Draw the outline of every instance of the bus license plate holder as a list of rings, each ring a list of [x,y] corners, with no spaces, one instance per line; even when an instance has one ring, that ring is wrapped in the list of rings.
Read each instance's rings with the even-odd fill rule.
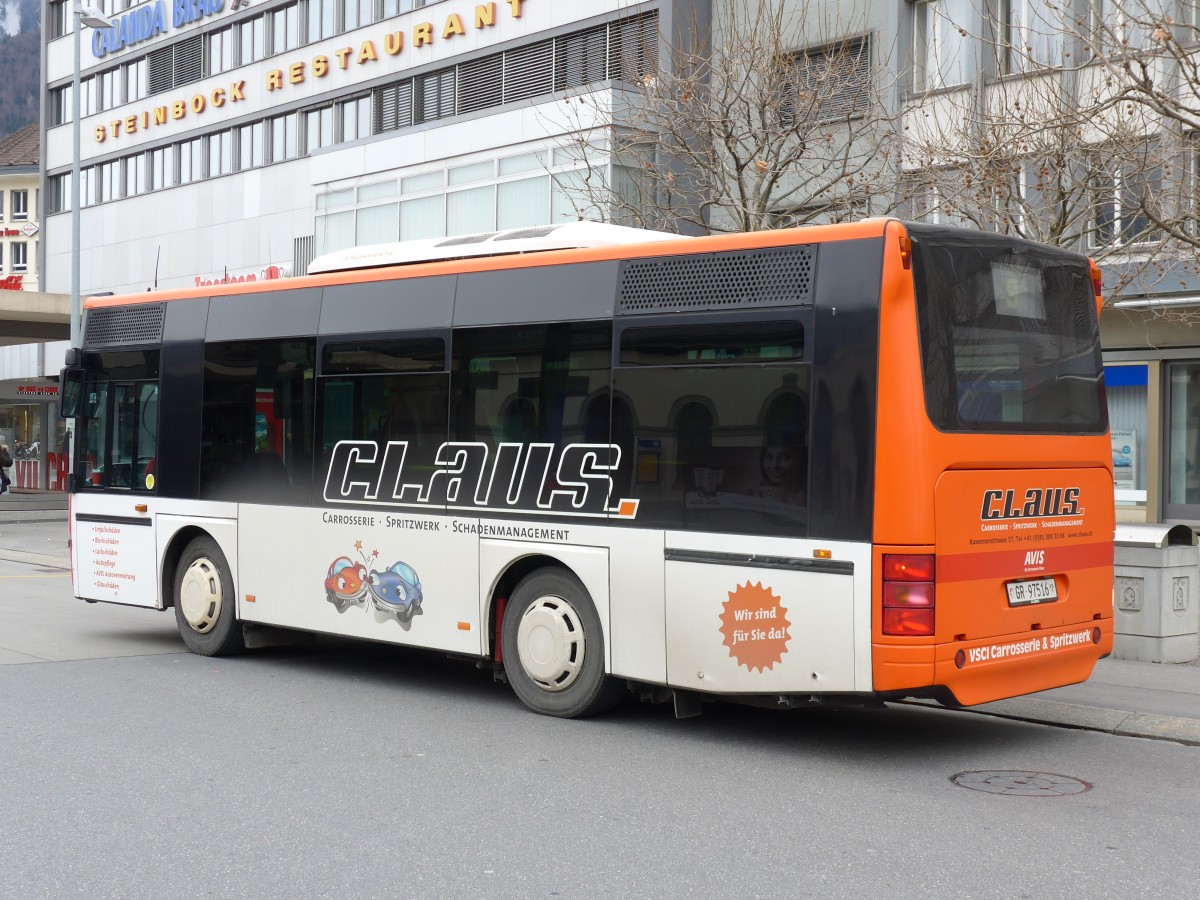
[[[1058,600],[1056,584],[1054,578],[1040,578],[1007,582],[1005,586],[1007,592],[1009,605],[1013,607],[1036,605]]]

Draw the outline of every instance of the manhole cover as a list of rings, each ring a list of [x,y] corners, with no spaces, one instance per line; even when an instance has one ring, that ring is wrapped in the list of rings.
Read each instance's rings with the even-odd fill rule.
[[[1019,771],[993,770],[989,771],[970,771],[957,774],[950,779],[955,784],[969,789],[998,794],[1035,797],[1062,796],[1081,793],[1090,790],[1092,785],[1079,779],[1051,773]]]

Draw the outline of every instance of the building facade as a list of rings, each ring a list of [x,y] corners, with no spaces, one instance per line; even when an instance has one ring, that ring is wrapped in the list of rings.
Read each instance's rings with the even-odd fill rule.
[[[7,444],[15,460],[13,479],[19,488],[59,488],[66,483],[59,476],[60,454],[55,451],[64,431],[57,415],[58,378],[65,342],[45,343],[54,309],[60,303],[44,294],[39,276],[38,249],[42,226],[39,169],[39,125],[35,122],[0,141],[0,443]]]
[[[606,91],[615,80],[643,78],[658,49],[658,34],[671,26],[673,4],[655,2],[532,0],[414,2],[410,0],[294,0],[253,4],[212,0],[189,6],[151,0],[111,11],[115,26],[82,34],[81,292],[133,291],[298,275],[315,255],[351,245],[487,231],[577,218],[578,180],[598,162],[571,156],[558,103],[566,93]],[[48,207],[46,264],[49,290],[69,289],[72,35],[69,2],[48,3],[44,164]]]
[[[38,238],[41,227],[39,213],[40,186],[39,171],[39,126],[35,122],[0,141],[0,290],[15,291],[39,291]]]

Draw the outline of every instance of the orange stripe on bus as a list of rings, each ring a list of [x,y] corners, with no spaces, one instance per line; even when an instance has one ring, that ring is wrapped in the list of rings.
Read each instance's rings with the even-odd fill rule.
[[[1112,566],[1114,561],[1114,544],[1106,541],[1079,545],[1027,547],[984,552],[938,556],[936,562],[936,579],[938,583],[990,579],[1046,576],[1072,570]],[[1026,564],[1030,554],[1042,552],[1043,556],[1037,564]]]

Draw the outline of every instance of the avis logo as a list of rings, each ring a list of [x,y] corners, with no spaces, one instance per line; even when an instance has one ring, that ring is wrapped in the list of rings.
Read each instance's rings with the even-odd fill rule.
[[[1014,489],[1002,490],[997,489],[984,491],[980,516],[982,520],[999,520],[1074,516],[1080,513],[1080,489],[1076,487],[1066,488],[1032,488],[1027,490],[1021,498],[1017,498],[1017,493]]]
[[[1045,562],[1045,550],[1031,550],[1026,552],[1025,563],[1025,567],[1040,566],[1044,566]]]

